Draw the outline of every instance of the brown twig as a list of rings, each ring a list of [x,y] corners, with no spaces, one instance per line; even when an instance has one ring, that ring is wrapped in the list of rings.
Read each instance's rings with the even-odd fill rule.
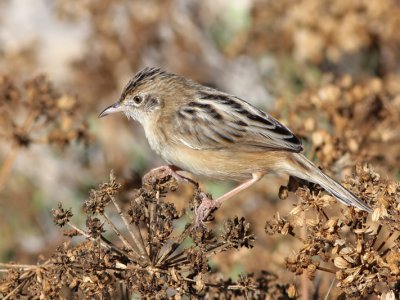
[[[103,216],[106,221],[110,226],[114,232],[124,245],[125,247],[134,253],[139,257],[140,257],[140,255],[132,246],[125,238],[114,224],[105,212],[104,211],[101,215]]]
[[[20,147],[16,145],[12,147],[4,160],[3,164],[0,170],[0,192],[4,187],[5,183],[10,174],[15,161],[18,155],[20,148]]]
[[[157,265],[162,262],[174,252],[181,244],[187,237],[192,229],[194,225],[192,223],[191,225],[186,227],[182,233],[178,236],[177,240],[175,240],[173,244],[172,242],[169,247],[165,250],[164,254],[161,255],[157,262]]]
[[[34,276],[34,274],[32,274],[26,278],[24,278],[22,282],[15,288],[2,299],[4,300],[11,299],[11,298],[19,289],[23,287],[30,278]]]
[[[44,264],[40,265],[32,265],[20,264],[4,263],[0,263],[0,267],[9,268],[15,268],[27,270],[33,269],[40,268],[44,266]]]
[[[107,249],[111,249],[118,253],[126,256],[136,261],[136,259],[132,257],[128,254],[121,251],[119,248],[112,244],[112,243],[102,236],[101,235],[101,240],[100,245],[105,248]],[[76,231],[83,236],[84,236],[92,241],[96,241],[96,239],[92,237],[88,234],[82,230],[74,224],[70,222],[67,223],[67,224]]]
[[[135,231],[131,229],[130,225],[128,221],[125,217],[120,207],[113,196],[109,195],[111,196],[109,196],[113,203],[118,213],[123,221],[135,244],[137,245],[142,257],[149,261],[150,261],[147,251],[140,239],[137,235]]]
[[[336,274],[336,271],[331,269],[319,266],[316,266],[316,270],[317,269],[321,271],[327,272],[332,274]]]
[[[308,288],[309,284],[309,280],[306,273],[304,271],[301,276],[301,289],[302,293],[301,294],[301,298],[304,300],[308,300],[309,298],[309,290]],[[301,229],[301,238],[302,240],[306,240],[307,234],[307,230],[306,226],[303,226]],[[303,210],[302,215],[302,219],[305,220],[305,213]]]

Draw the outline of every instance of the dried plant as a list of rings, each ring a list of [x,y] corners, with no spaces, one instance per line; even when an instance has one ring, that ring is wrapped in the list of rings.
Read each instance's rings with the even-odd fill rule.
[[[278,101],[277,106],[279,113],[287,118],[291,128],[302,137],[305,142],[309,144],[308,151],[310,157],[316,157],[321,166],[329,170],[338,171],[351,168],[357,162],[361,163],[367,161],[381,167],[384,172],[396,173],[400,167],[400,157],[398,152],[400,141],[398,133],[400,129],[400,92],[399,77],[394,75],[383,79],[375,77],[357,81],[348,76],[344,76],[336,79],[328,75],[323,83],[317,88],[309,88],[294,99],[290,104],[282,99]]]
[[[119,296],[123,299],[131,299],[133,294],[149,299],[163,299],[174,296],[177,300],[184,296],[232,299],[239,297],[263,299],[267,296],[274,298],[288,299],[296,297],[296,287],[283,285],[277,282],[277,277],[267,272],[262,272],[258,278],[254,274],[242,275],[235,283],[231,280],[224,280],[216,270],[211,271],[208,263],[210,258],[221,252],[244,247],[251,248],[255,237],[250,229],[250,224],[242,218],[227,220],[220,232],[203,227],[195,228],[193,214],[183,211],[179,212],[172,203],[166,202],[166,196],[177,188],[176,181],[170,176],[150,178],[142,188],[133,191],[128,209],[123,211],[117,200],[121,187],[111,172],[109,181],[90,191],[89,197],[84,204],[84,211],[86,215],[86,230],[82,229],[72,222],[73,213],[59,204],[58,208],[53,210],[54,221],[57,226],[70,228],[64,232],[71,239],[76,236],[84,236],[85,240],[77,243],[66,242],[58,248],[51,258],[34,266],[7,264],[0,264],[6,274],[0,284],[0,293],[6,298],[28,296],[36,298],[54,298],[67,292],[86,299],[98,298],[102,299]],[[199,197],[200,190],[196,189],[190,206],[194,206]]]
[[[394,71],[398,67],[399,33],[396,29],[399,25],[400,6],[397,0],[382,1],[378,0],[364,1],[360,0],[350,1],[341,0],[332,2],[328,0],[277,1],[270,1],[260,0],[255,2],[252,12],[253,25],[241,44],[252,54],[261,53],[268,49],[285,53],[292,52],[299,61],[320,64],[324,62],[337,63],[347,55],[367,53],[366,64],[373,67],[373,63],[370,58],[373,57],[376,65],[374,70],[386,75],[390,70]]]
[[[91,137],[88,132],[87,126],[78,112],[79,104],[75,96],[62,93],[55,88],[45,76],[40,75],[26,81],[22,86],[11,78],[2,74],[0,77],[0,111],[1,115],[0,124],[0,139],[4,145],[8,144],[9,148],[8,153],[0,170],[0,190],[9,174],[20,149],[28,148],[33,144],[47,144],[61,150],[74,141],[80,141],[88,144]]]
[[[85,98],[93,102],[106,95],[114,92],[127,77],[145,65],[152,64],[162,65],[171,70],[175,70],[182,74],[191,74],[193,79],[207,81],[212,73],[203,66],[210,66],[209,59],[210,53],[205,52],[207,43],[199,25],[197,15],[199,3],[194,2],[186,4],[172,0],[140,1],[108,0],[77,2],[73,2],[62,0],[56,0],[55,5],[55,12],[61,19],[73,22],[84,19],[88,27],[89,36],[86,40],[86,48],[81,58],[77,59],[73,65],[75,73],[74,79],[87,87],[93,87],[83,91]]]
[[[217,13],[213,1],[127,1],[123,0],[73,1],[57,0],[50,6],[62,21],[70,21],[75,28],[84,24],[87,35],[83,51],[77,56],[65,83],[82,99],[62,92],[44,76],[33,77],[24,83],[14,75],[35,73],[43,57],[41,32],[16,48],[0,44],[0,66],[8,75],[0,75],[0,137],[1,143],[0,188],[9,187],[0,202],[16,206],[15,211],[7,206],[1,206],[0,228],[11,233],[0,241],[3,260],[34,261],[37,254],[30,249],[17,250],[20,240],[31,235],[26,226],[39,220],[44,247],[36,264],[0,263],[0,294],[3,299],[62,299],[157,298],[264,299],[311,298],[311,283],[315,298],[343,298],[396,299],[400,293],[399,182],[388,178],[399,178],[400,160],[400,138],[399,32],[400,8],[397,0],[345,1],[309,0],[253,1],[239,14],[249,16],[245,26],[232,28],[236,24],[220,22],[227,16],[231,19],[230,3]],[[292,197],[297,203],[291,211],[292,201],[262,201],[272,195],[269,188],[261,184],[240,194],[238,198],[254,198],[251,205],[242,199],[225,204],[226,211],[243,211],[247,218],[234,218],[217,224],[194,228],[192,211],[201,199],[199,189],[176,193],[177,183],[169,177],[144,177],[145,184],[139,189],[119,185],[113,177],[90,192],[81,215],[60,205],[53,212],[55,224],[65,228],[66,243],[62,243],[48,233],[53,231],[39,215],[45,208],[31,209],[27,204],[36,203],[35,195],[48,187],[18,186],[18,195],[8,180],[16,158],[33,145],[44,144],[60,150],[77,141],[87,143],[91,140],[84,117],[95,112],[99,100],[113,98],[118,86],[143,65],[158,65],[211,85],[217,85],[223,68],[243,79],[242,69],[247,69],[245,62],[258,61],[254,72],[279,79],[277,94],[285,93],[285,100],[278,98],[275,116],[284,121],[304,142],[306,155],[337,178],[348,176],[342,183],[375,208],[372,215],[342,207],[317,187],[292,178],[288,185],[280,189],[279,198]],[[247,262],[246,269],[256,274],[243,274],[236,280],[226,279],[227,273],[243,262]],[[104,143],[106,156],[127,143],[121,134],[111,143]],[[85,171],[85,176],[76,175],[80,183],[92,182],[104,165]],[[132,161],[124,155],[119,168],[111,158],[105,160],[121,173],[126,172]],[[266,230],[270,237],[257,233],[258,245],[249,224],[257,230],[267,217]],[[116,130],[99,127],[99,140],[107,140]],[[2,12],[0,22],[5,28],[8,1],[0,1]],[[239,263],[235,249],[249,248],[250,260],[240,255]],[[187,210],[179,211],[171,201],[177,199],[188,204]],[[134,159],[135,167],[147,168],[140,159],[148,153],[141,152]],[[19,218],[14,225],[8,220],[28,210],[30,216]],[[89,149],[89,163],[98,162],[94,149]],[[62,187],[79,195],[80,188],[66,184]],[[235,32],[226,38],[217,35],[221,32]],[[281,249],[293,249],[293,255],[285,255]],[[226,68],[231,63],[239,63],[239,69]],[[69,168],[65,173],[74,175],[75,170]],[[6,230],[18,225],[20,231]],[[274,273],[259,270],[265,266]],[[347,72],[353,76],[336,77]],[[283,72],[276,77],[276,69]]]
[[[271,220],[266,222],[265,230],[269,234],[291,235],[303,244],[292,255],[286,258],[286,267],[292,272],[298,275],[305,273],[309,279],[313,280],[318,270],[334,274],[337,281],[337,288],[348,297],[365,297],[370,294],[380,295],[391,292],[397,295],[400,293],[399,285],[400,279],[400,251],[400,183],[384,179],[369,166],[365,165],[356,167],[354,176],[346,179],[343,183],[358,196],[375,207],[371,220],[365,212],[357,211],[352,208],[346,208],[338,215],[328,213],[328,208],[332,203],[332,197],[322,193],[316,186],[308,186],[291,179],[287,187],[282,187],[281,191],[294,191],[299,198],[298,204],[288,215],[283,217],[278,214]],[[282,197],[286,197],[289,193],[281,192]]]

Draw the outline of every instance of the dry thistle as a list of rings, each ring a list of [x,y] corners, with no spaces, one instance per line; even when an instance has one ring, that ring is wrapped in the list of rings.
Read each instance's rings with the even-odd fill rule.
[[[286,54],[292,54],[298,61],[322,64],[328,60],[331,64],[340,63],[341,59],[353,54],[364,55],[375,55],[378,65],[377,69],[381,72],[385,72],[396,69],[397,64],[399,40],[399,34],[395,29],[399,25],[400,7],[396,0],[381,1],[377,0],[366,1],[337,1],[333,2],[326,0],[303,0],[294,2],[287,0],[277,2],[259,0],[254,3],[252,11],[253,23],[245,37],[241,36],[242,42],[236,51],[245,49],[252,54],[264,53],[267,49]]]
[[[175,205],[165,200],[169,193],[178,187],[175,179],[167,175],[148,180],[146,185],[134,192],[127,211],[123,211],[117,201],[121,186],[111,172],[109,182],[100,184],[98,188],[90,191],[88,199],[84,202],[84,211],[86,215],[86,229],[82,229],[73,223],[71,210],[64,209],[61,204],[53,212],[55,224],[61,227],[66,226],[70,228],[64,234],[71,239],[78,235],[85,237],[85,241],[73,244],[68,242],[59,247],[49,260],[35,266],[3,264],[5,275],[0,282],[0,293],[7,298],[25,295],[36,298],[55,298],[68,292],[88,299],[95,298],[101,299],[118,297],[130,299],[134,295],[149,299],[163,299],[173,296],[179,299],[184,296],[193,297],[207,297],[232,299],[245,296],[249,298],[282,297],[288,298],[288,290],[294,299],[296,295],[293,289],[277,283],[276,278],[268,273],[262,273],[258,278],[252,274],[240,276],[237,282],[223,281],[217,271],[210,271],[209,259],[218,253],[243,247],[251,248],[254,237],[250,229],[250,224],[243,218],[236,218],[226,221],[221,232],[203,227],[195,228],[192,213],[178,212]],[[196,190],[193,199],[202,191]]]
[[[362,199],[370,202],[375,208],[371,221],[366,213],[347,208],[338,216],[329,216],[326,207],[326,196],[321,194],[319,190],[312,186],[306,187],[297,187],[296,192],[300,199],[297,205],[287,217],[283,218],[278,215],[271,221],[267,221],[265,230],[269,234],[289,234],[301,241],[302,245],[292,256],[286,258],[286,267],[292,272],[298,275],[304,273],[312,280],[318,270],[334,274],[338,282],[337,287],[345,296],[358,297],[365,297],[369,294],[382,295],[390,290],[396,294],[400,292],[399,288],[400,276],[399,268],[400,230],[399,226],[400,216],[400,182],[385,180],[369,166],[365,165],[356,167],[354,176],[347,179],[344,183],[349,189]]]
[[[87,142],[89,138],[87,131],[87,125],[83,122],[79,122],[77,118],[79,106],[77,100],[74,96],[60,93],[47,79],[45,76],[41,75],[25,82],[22,88],[9,77],[2,75],[0,78],[0,97],[2,100],[0,104],[0,110],[2,114],[0,137],[5,140],[13,141],[14,147],[22,146],[27,147],[33,143],[47,143],[62,148],[66,146],[74,140]]]
[[[400,129],[400,91],[399,78],[395,76],[389,76],[385,78],[369,78],[362,81],[356,81],[349,76],[338,78],[326,77],[327,81],[317,88],[308,89],[301,94],[289,105],[282,100],[278,102],[278,110],[281,112],[288,109],[288,120],[291,128],[310,144],[309,153],[318,159],[318,163],[325,169],[335,171],[350,169],[355,163],[367,161],[378,166],[383,166],[382,171],[388,171],[395,175],[400,167],[400,157],[398,153],[399,144],[398,133]]]
[[[91,137],[88,132],[87,124],[80,119],[78,111],[79,105],[76,97],[59,92],[42,74],[27,81],[22,85],[14,82],[12,78],[0,74],[0,112],[1,116],[0,125],[0,139],[5,146],[9,142],[9,148],[0,171],[0,189],[3,187],[10,173],[15,160],[21,148],[27,148],[33,144],[48,144],[58,149],[63,149],[74,141],[82,142],[86,144],[90,141]]]

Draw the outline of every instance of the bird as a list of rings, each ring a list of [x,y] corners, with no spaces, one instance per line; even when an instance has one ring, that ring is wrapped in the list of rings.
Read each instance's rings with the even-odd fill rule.
[[[134,75],[124,88],[117,102],[107,107],[100,113],[99,118],[118,112],[124,113],[128,119],[136,120],[143,126],[146,137],[152,149],[166,161],[168,165],[153,170],[162,168],[181,179],[187,178],[177,172],[183,170],[193,174],[221,180],[230,180],[241,182],[237,187],[214,200],[210,199],[203,193],[201,204],[196,209],[196,223],[202,223],[210,213],[224,202],[260,180],[265,174],[287,175],[320,185],[323,189],[343,204],[371,213],[371,208],[337,181],[326,174],[301,153],[303,149],[302,142],[292,131],[270,115],[238,97],[198,83],[177,74],[171,73],[155,67],[146,67]]]

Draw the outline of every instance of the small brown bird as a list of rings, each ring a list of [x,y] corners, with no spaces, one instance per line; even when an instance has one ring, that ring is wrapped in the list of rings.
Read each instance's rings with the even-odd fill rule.
[[[205,199],[196,211],[198,222],[202,222],[213,209],[220,206],[224,201],[250,186],[269,173],[292,175],[301,179],[318,184],[342,203],[370,212],[370,207],[336,181],[324,173],[300,153],[303,149],[300,139],[277,120],[238,97],[198,84],[181,76],[163,71],[157,68],[145,68],[134,76],[125,87],[118,101],[104,110],[98,117],[102,117],[117,112],[123,112],[127,117],[139,121],[143,127],[151,148],[169,164],[166,168],[173,174],[182,178],[176,171],[183,170],[196,174],[224,180],[233,180],[243,182],[239,186],[215,200]]]

